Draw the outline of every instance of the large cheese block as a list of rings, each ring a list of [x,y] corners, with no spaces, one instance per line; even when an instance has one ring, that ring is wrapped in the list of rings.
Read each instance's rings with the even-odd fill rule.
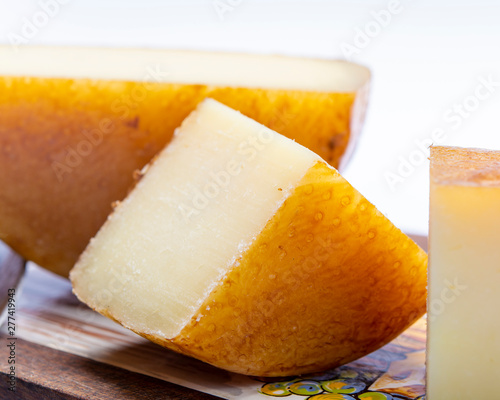
[[[183,122],[174,139],[144,173],[134,190],[120,203],[82,255],[70,275],[76,295],[92,308],[156,343],[231,371],[252,375],[283,376],[320,370],[345,363],[371,352],[394,338],[425,312],[427,255],[419,247],[381,214],[332,167],[311,151],[214,100],[206,100]]]
[[[446,399],[463,400],[500,398],[495,383],[500,375],[500,315],[498,311],[500,298],[500,151],[495,151],[446,147],[431,147],[429,283],[428,316],[427,374],[427,400],[441,400]]]
[[[0,46],[0,228],[0,238],[25,257],[65,276],[111,210],[111,203],[124,197],[132,182],[132,171],[142,168],[171,138],[174,130],[202,99],[209,96],[226,104],[310,148],[336,167],[345,163],[363,121],[370,75],[366,68],[343,61],[317,60],[282,57],[185,51],[42,47],[22,47],[16,52],[7,46]]]

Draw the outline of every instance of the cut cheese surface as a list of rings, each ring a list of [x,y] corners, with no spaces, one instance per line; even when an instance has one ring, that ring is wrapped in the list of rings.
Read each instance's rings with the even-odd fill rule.
[[[500,373],[500,318],[498,312],[500,275],[500,151],[443,147],[432,147],[431,153],[429,295],[428,304],[427,400],[455,399],[462,400],[499,397],[494,384]]]
[[[283,376],[316,371],[346,363],[371,352],[392,339],[413,323],[425,310],[427,256],[418,246],[391,223],[332,167],[311,151],[219,103],[209,99],[201,103],[176,132],[174,139],[152,163],[127,198],[119,204],[82,255],[70,275],[76,295],[94,309],[160,345],[234,372],[262,376]]]
[[[88,78],[104,80],[136,81],[147,82],[167,82],[181,84],[205,84],[217,86],[224,86],[304,90],[323,92],[354,92],[369,79],[369,72],[366,68],[344,61],[339,61],[260,55],[173,50],[135,49],[111,49],[105,48],[24,46],[16,52],[9,46],[0,46],[0,75],[59,78]],[[198,73],[192,74],[194,67]]]

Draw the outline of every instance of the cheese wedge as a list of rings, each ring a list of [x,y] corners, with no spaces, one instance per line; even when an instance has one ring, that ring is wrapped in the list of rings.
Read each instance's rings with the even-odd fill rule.
[[[427,400],[455,399],[460,400],[498,398],[498,392],[494,384],[500,373],[500,318],[496,307],[500,301],[500,206],[500,151],[443,147],[431,147],[431,153],[429,281],[427,359]]]
[[[76,295],[92,308],[158,344],[231,371],[252,375],[281,376],[316,371],[348,362],[372,351],[391,340],[425,312],[427,255],[415,243],[394,226],[329,165],[314,153],[216,101],[208,99],[201,103],[176,132],[176,136],[146,171],[132,192],[119,204],[84,252],[70,275]]]
[[[314,60],[282,57],[184,51],[43,47],[23,47],[17,52],[6,46],[0,46],[0,185],[0,238],[25,257],[65,277],[80,254],[111,211],[111,203],[124,197],[132,183],[132,172],[143,167],[171,138],[174,130],[202,99],[209,95],[310,148],[336,167],[346,161],[363,121],[370,75],[366,68],[343,61]]]

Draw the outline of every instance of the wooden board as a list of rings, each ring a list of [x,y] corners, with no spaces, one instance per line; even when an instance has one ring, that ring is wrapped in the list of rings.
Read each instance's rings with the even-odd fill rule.
[[[16,340],[19,351],[19,368],[17,376],[15,392],[9,392],[4,364],[0,370],[2,374],[0,384],[0,399],[38,400],[43,399],[67,399],[134,400],[138,399],[151,400],[165,399],[206,400],[216,400],[216,397],[150,377],[132,372],[68,353],[55,350],[45,346],[35,344],[21,339]],[[7,338],[6,334],[0,334],[1,343],[6,343]]]
[[[313,375],[276,380],[263,380],[230,373],[162,348],[140,337],[98,314],[79,302],[72,293],[70,282],[29,263],[22,285],[16,291],[17,377],[15,398],[24,399],[54,398],[59,399],[132,399],[209,398],[213,396],[230,399],[267,399],[286,395],[302,400],[321,393],[328,394],[333,399],[375,400],[384,399],[423,399],[425,391],[424,380],[425,320],[421,319],[413,327],[382,349],[343,367]],[[0,370],[3,375],[8,375],[7,346],[1,346]],[[0,399],[7,398],[7,376],[1,376]],[[2,344],[8,342],[6,324],[1,327]]]

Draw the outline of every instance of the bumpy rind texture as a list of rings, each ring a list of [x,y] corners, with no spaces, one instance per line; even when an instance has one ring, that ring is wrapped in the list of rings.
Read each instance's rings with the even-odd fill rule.
[[[318,371],[344,364],[372,352],[393,339],[425,313],[427,254],[398,229],[336,172],[323,163],[318,163],[307,174],[241,259],[237,261],[220,285],[215,289],[179,336],[171,340],[136,332],[163,346],[237,373],[260,376],[285,376]]]
[[[366,90],[361,97],[354,93],[326,93],[286,90],[267,90],[155,83],[33,78],[0,77],[0,188],[0,238],[25,257],[66,277],[80,254],[111,212],[111,203],[124,197],[133,183],[132,172],[143,167],[171,138],[175,129],[203,98],[212,97],[313,150],[336,167],[345,153],[352,136],[351,125],[359,127],[362,120]]]
[[[444,185],[469,185],[492,186],[500,186],[500,151],[474,148],[464,148],[445,146],[431,146],[430,151],[430,158],[431,162],[430,167],[432,182]]]

